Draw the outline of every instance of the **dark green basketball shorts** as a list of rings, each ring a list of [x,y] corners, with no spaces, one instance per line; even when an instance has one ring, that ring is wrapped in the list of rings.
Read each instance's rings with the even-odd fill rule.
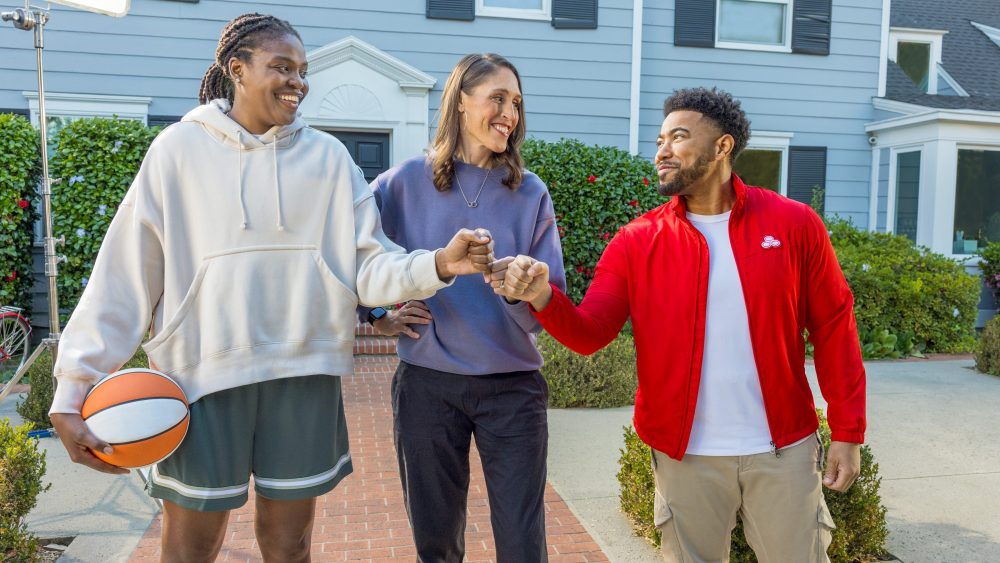
[[[247,500],[251,474],[257,495],[274,500],[296,500],[319,496],[333,489],[342,479],[353,471],[341,390],[341,377],[327,375],[314,375],[281,379],[247,385],[221,391],[203,397],[192,404],[189,432],[179,448],[168,458],[152,467],[147,488],[151,496],[173,502],[185,508],[200,511],[220,511],[241,507]]]

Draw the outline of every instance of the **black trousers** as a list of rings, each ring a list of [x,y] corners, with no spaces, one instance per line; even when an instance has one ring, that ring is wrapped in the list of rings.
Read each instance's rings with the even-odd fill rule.
[[[539,371],[503,373],[484,376],[470,376],[442,372],[400,362],[392,382],[392,405],[394,417],[394,437],[405,503],[417,550],[417,560],[422,563],[458,563],[464,560],[467,501],[470,478],[469,458],[471,436],[475,436],[485,475],[498,563],[534,563],[547,561],[544,519],[544,494],[548,437],[547,420],[548,386]]]

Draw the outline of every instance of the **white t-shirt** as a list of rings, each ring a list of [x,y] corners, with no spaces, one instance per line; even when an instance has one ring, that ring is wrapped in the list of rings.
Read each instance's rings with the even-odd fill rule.
[[[687,217],[704,236],[709,248],[710,263],[703,364],[693,426],[686,453],[695,455],[722,456],[752,455],[771,451],[771,438],[765,411],[760,383],[751,343],[745,300],[728,232],[730,211],[720,215],[708,216],[687,213]]]

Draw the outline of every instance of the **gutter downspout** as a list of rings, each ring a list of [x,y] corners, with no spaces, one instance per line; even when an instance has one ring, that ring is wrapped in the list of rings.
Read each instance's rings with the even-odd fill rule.
[[[642,44],[643,10],[643,0],[633,0],[632,48],[631,65],[630,100],[629,131],[629,152],[633,154],[639,154],[639,129],[641,86]]]

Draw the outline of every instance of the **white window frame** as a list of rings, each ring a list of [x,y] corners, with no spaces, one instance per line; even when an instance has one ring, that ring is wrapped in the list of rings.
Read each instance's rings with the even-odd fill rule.
[[[785,17],[784,43],[781,45],[769,45],[749,43],[723,41],[719,39],[719,31],[721,18],[722,4],[722,0],[716,0],[715,48],[716,48],[792,53],[791,43],[792,39],[793,9],[793,4],[794,0],[743,0],[745,1],[769,4],[780,4],[786,6]]]
[[[942,61],[942,50],[943,36],[949,32],[945,30],[936,30],[908,28],[890,27],[890,35],[888,59],[895,63],[898,55],[898,46],[899,42],[910,43],[921,43],[930,45],[930,56],[928,72],[928,94],[936,95],[938,90],[938,76]]]
[[[778,192],[783,196],[787,196],[789,151],[790,141],[794,134],[790,132],[756,131],[752,131],[752,135],[744,149],[776,151],[781,153],[780,174],[780,183]]]
[[[486,0],[476,0],[476,17],[489,17],[513,19],[520,19],[544,21],[551,21],[551,17],[552,0],[542,0],[542,8],[539,10],[533,9],[507,8],[490,6],[486,5]]]
[[[955,171],[953,189],[951,192],[951,223],[948,231],[949,237],[953,240],[955,229],[954,217],[957,205],[958,171],[957,167],[959,152],[963,150],[996,152],[1000,153],[1000,145],[996,144],[978,144],[966,142],[958,142],[954,154],[954,167]],[[952,258],[964,259],[972,257],[977,257],[977,253],[973,253],[969,254],[965,253],[959,254],[950,249],[949,253]]]
[[[77,118],[100,117],[115,117],[142,121],[144,125],[148,125],[148,109],[152,101],[152,97],[143,97],[108,95],[73,94],[69,93],[45,92],[46,117],[62,117]],[[28,102],[31,123],[37,128],[39,124],[38,111],[38,97],[37,92],[25,91],[21,93]]]

